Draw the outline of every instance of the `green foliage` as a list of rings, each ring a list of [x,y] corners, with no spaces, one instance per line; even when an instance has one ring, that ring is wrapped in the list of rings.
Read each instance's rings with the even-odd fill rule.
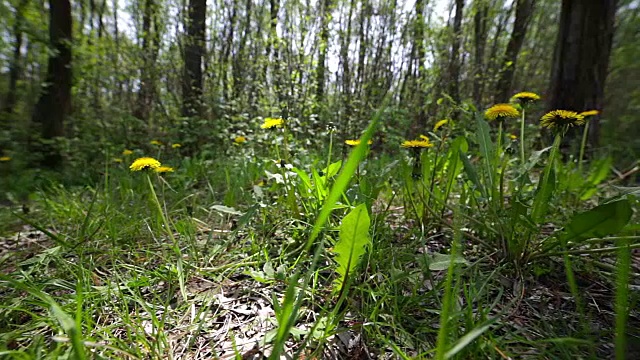
[[[565,241],[578,241],[590,238],[601,238],[605,236],[618,233],[625,227],[632,217],[633,212],[630,203],[627,199],[622,199],[600,205],[587,211],[574,215],[566,226],[566,231],[564,237]]]
[[[369,234],[370,220],[367,208],[364,204],[360,204],[348,213],[342,220],[340,226],[339,239],[335,244],[332,251],[336,254],[335,259],[337,266],[336,271],[338,274],[334,284],[334,291],[341,291],[350,276],[361,262],[363,256],[371,246],[371,240]]]

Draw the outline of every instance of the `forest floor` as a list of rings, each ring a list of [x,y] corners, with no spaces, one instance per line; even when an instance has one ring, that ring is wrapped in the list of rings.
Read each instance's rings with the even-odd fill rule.
[[[277,323],[274,304],[285,296],[288,270],[275,245],[273,249],[260,246],[261,253],[251,243],[250,228],[233,229],[234,216],[217,217],[214,211],[211,219],[199,220],[192,217],[192,239],[182,249],[182,271],[171,259],[171,240],[165,237],[114,248],[107,239],[87,239],[67,249],[59,242],[64,225],[39,229],[15,220],[10,231],[0,238],[0,267],[2,275],[24,279],[34,286],[16,291],[1,288],[0,319],[6,356],[20,358],[17,354],[68,356],[70,349],[64,345],[72,341],[64,327],[64,319],[52,309],[48,299],[67,310],[82,334],[84,345],[95,358],[258,359],[269,357]],[[386,217],[391,237],[387,244],[393,249],[385,268],[366,269],[359,287],[349,299],[343,317],[330,333],[323,328],[331,302],[330,283],[321,280],[309,290],[307,305],[301,309],[297,321],[285,346],[283,359],[386,359],[431,357],[439,326],[437,285],[447,271],[433,271],[427,276],[419,264],[424,256],[442,252],[450,246],[451,231],[433,231],[420,240],[416,239],[402,207],[391,208]],[[464,255],[469,265],[460,276],[467,287],[455,301],[460,312],[466,311],[468,299],[475,288],[477,306],[484,306],[485,319],[490,319],[490,329],[480,336],[481,347],[463,358],[573,358],[578,352],[598,358],[613,357],[614,288],[600,269],[590,269],[588,265],[576,273],[585,308],[579,311],[566,283],[560,258],[547,262],[553,269],[540,276],[517,275],[478,250],[471,234]],[[640,312],[636,306],[628,318],[628,359],[640,357]],[[287,232],[275,228],[270,230],[274,241],[286,241]],[[634,253],[632,274],[640,274],[640,255]],[[603,264],[615,265],[614,255],[599,258]],[[636,275],[631,286],[633,292],[640,290],[640,278]],[[404,268],[396,268],[393,259],[402,259]],[[462,334],[468,324],[460,323]],[[33,204],[37,213],[41,205]]]

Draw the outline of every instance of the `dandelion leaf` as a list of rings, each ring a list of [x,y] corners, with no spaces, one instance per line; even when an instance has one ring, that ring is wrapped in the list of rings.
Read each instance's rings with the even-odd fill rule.
[[[327,178],[331,178],[335,176],[338,173],[342,166],[342,160],[337,161],[331,164],[326,168],[323,171],[326,177]]]
[[[332,250],[336,254],[335,259],[337,266],[338,277],[335,282],[334,290],[339,290],[347,276],[353,273],[353,269],[358,265],[362,257],[371,245],[371,240],[369,236],[370,219],[365,204],[360,204],[344,217],[340,226],[339,239]]]
[[[433,271],[440,271],[448,269],[452,263],[457,264],[463,264],[467,265],[468,264],[466,260],[460,256],[452,257],[451,255],[447,254],[434,253],[427,256],[428,265],[429,269]]]
[[[621,231],[629,222],[633,213],[630,202],[626,199],[623,199],[603,204],[584,212],[575,215],[566,227],[566,239],[575,241],[581,239],[586,239],[592,237],[600,238]]]

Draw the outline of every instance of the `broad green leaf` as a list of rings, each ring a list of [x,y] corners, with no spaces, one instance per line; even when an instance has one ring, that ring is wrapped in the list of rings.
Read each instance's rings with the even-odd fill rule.
[[[543,175],[540,179],[539,185],[534,199],[533,208],[531,216],[534,221],[539,224],[544,220],[547,214],[549,206],[553,193],[555,189],[555,172],[552,167],[549,172],[549,177],[548,182],[545,182]]]
[[[455,183],[455,180],[463,169],[463,164],[460,158],[460,152],[466,152],[468,148],[468,143],[464,137],[460,136],[454,140],[450,148],[448,158],[448,173],[447,184],[445,190],[445,199],[448,197]]]
[[[427,185],[430,180],[432,172],[436,170],[436,174],[440,173],[437,167],[437,159],[428,152],[421,152],[420,157],[420,168],[422,177]]]
[[[452,261],[451,255],[447,254],[434,253],[427,255],[427,260],[429,269],[433,271],[440,271],[448,269]],[[463,257],[457,256],[452,260],[456,264],[467,264],[467,262]]]
[[[326,197],[328,190],[326,186],[327,186],[327,178],[325,177],[321,177],[315,169],[312,169],[312,175],[314,182],[315,187],[314,188],[316,196],[316,198],[319,202],[323,201]]]
[[[490,135],[490,129],[489,125],[483,118],[481,114],[476,115],[477,131],[476,135],[483,161],[486,167],[485,172],[488,181],[487,184],[490,189],[494,188],[493,187],[493,173],[492,164],[494,160],[494,147]]]
[[[613,163],[613,159],[610,157],[606,157],[606,158],[595,161],[592,166],[593,172],[589,176],[587,181],[593,185],[597,185],[606,179],[607,179],[611,171],[611,167]]]
[[[583,201],[590,199],[591,197],[597,193],[598,189],[596,186],[592,186],[590,187],[584,191],[580,197],[580,200]]]
[[[515,198],[511,203],[512,205],[508,212],[511,214],[511,224],[514,228],[517,225],[521,225],[526,227],[532,230],[536,230],[536,225],[528,214],[528,207],[523,204],[522,202]]]
[[[525,172],[527,172],[533,168],[535,166],[536,166],[540,159],[543,154],[553,148],[550,146],[538,151],[534,151],[528,160],[525,168]]]
[[[475,167],[469,160],[465,152],[460,152],[459,155],[464,167],[465,172],[470,181],[471,181],[482,194],[486,199],[487,195],[485,190],[480,181],[476,171]]]
[[[342,286],[345,279],[352,273],[354,269],[359,263],[362,257],[371,245],[371,241],[369,234],[370,219],[365,204],[360,204],[344,217],[340,225],[339,238],[332,251],[336,254],[335,259],[338,266],[336,270],[339,275],[335,282],[335,286],[334,290],[338,291]]]
[[[588,186],[583,192],[580,198],[582,201],[587,200],[593,196],[598,190],[597,186],[603,181],[607,179],[611,171],[611,167],[613,161],[611,157],[606,157],[608,158],[601,159],[593,163],[592,169],[595,169],[589,176],[587,180]]]
[[[323,170],[326,178],[331,178],[336,175],[342,166],[342,159],[338,161],[333,163]]]
[[[222,213],[233,215],[242,215],[242,212],[235,210],[234,208],[222,205],[213,205],[212,207],[211,205],[211,210],[215,210]]]
[[[566,227],[565,240],[574,240],[596,237],[602,237],[619,232],[626,226],[631,218],[633,212],[630,203],[627,199],[623,199],[604,204],[574,216]]]
[[[301,190],[304,190],[300,192],[306,196],[308,194],[308,190],[313,188],[309,176],[304,171],[294,167],[294,168],[291,170],[297,174],[298,174],[298,178],[300,179],[300,184],[304,185],[303,186]]]

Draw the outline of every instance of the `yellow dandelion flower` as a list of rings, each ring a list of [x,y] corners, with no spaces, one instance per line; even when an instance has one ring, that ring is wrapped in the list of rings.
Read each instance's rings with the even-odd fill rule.
[[[247,140],[247,138],[243,136],[237,136],[236,138],[235,136],[234,142],[237,144],[242,144],[246,142]]]
[[[358,146],[361,142],[360,138],[355,140],[345,140],[345,144],[346,144],[350,146],[354,146],[352,147]],[[367,142],[370,146],[373,142],[371,139]]]
[[[114,157],[113,162],[118,163],[122,163],[123,161],[123,159],[121,158],[115,158]]]
[[[421,139],[411,140],[405,140],[401,145],[402,147],[407,148],[411,148],[418,149],[432,147],[433,145],[426,136],[422,135],[419,135]]]
[[[149,157],[143,157],[135,160],[130,166],[130,170],[133,171],[138,171],[146,169],[156,169],[160,167],[161,165],[159,161],[153,158]]]
[[[540,99],[540,97],[538,94],[531,92],[520,92],[512,96],[511,100],[514,101],[518,101],[523,105]]]
[[[174,170],[172,167],[166,166],[160,166],[158,167],[153,170],[157,173],[163,173],[174,172]]]
[[[0,162],[7,162],[11,160],[11,157],[7,156],[3,156],[1,157],[0,158]]]
[[[599,114],[599,111],[597,110],[588,110],[590,111],[585,111],[580,113],[581,116],[586,117],[595,116]]]
[[[281,118],[271,118],[269,117],[264,119],[264,123],[261,126],[262,129],[269,129],[277,127],[282,127],[285,121]]]
[[[509,104],[497,104],[487,109],[485,113],[485,117],[490,120],[503,120],[507,118],[516,118],[520,116],[519,112],[513,105]]]
[[[152,145],[156,145],[159,146],[163,145],[162,142],[161,142],[157,140],[154,140],[150,141],[151,146]]]
[[[180,148],[181,146],[181,144],[177,143],[175,143],[170,146],[174,149]]]
[[[563,110],[554,110],[547,113],[541,118],[540,123],[541,127],[553,128],[566,127],[578,125],[581,125],[585,123],[584,116],[577,113],[578,112]]]
[[[440,128],[448,123],[449,121],[448,119],[444,119],[439,121],[434,125],[433,130],[433,132],[435,132]]]
[[[133,151],[128,149],[125,149],[122,153],[123,156],[127,156],[133,154]]]

